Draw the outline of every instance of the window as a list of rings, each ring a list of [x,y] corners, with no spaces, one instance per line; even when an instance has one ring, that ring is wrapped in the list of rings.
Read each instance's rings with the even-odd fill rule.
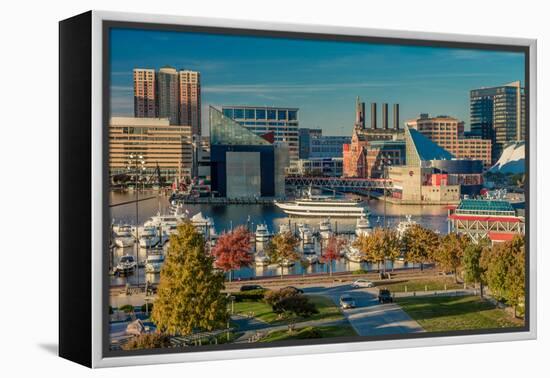
[[[248,119],[255,119],[255,110],[253,109],[245,109],[245,118]]]
[[[288,113],[288,120],[297,120],[297,111],[293,110],[289,110]]]
[[[265,109],[256,109],[256,119],[265,119],[266,117],[266,113]]]
[[[267,110],[267,118],[271,120],[277,119],[276,118],[276,112],[277,111],[269,109],[271,110]]]
[[[233,118],[233,109],[223,109],[223,115],[230,118]]]
[[[244,118],[244,110],[242,109],[234,109],[234,119],[240,119]]]
[[[276,118],[279,120],[286,120],[287,118],[286,110],[278,110],[277,113],[278,117]]]

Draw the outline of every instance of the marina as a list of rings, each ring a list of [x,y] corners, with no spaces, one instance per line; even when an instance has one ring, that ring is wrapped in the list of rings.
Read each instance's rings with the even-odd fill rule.
[[[241,225],[246,226],[255,236],[254,248],[255,252],[254,262],[251,267],[236,270],[232,274],[233,280],[243,280],[281,275],[281,270],[284,275],[306,275],[328,273],[330,269],[328,265],[319,262],[328,237],[336,234],[348,240],[348,245],[359,235],[368,233],[373,228],[383,226],[384,210],[383,202],[378,200],[363,200],[365,215],[357,217],[290,217],[281,209],[272,203],[220,205],[208,204],[182,204],[174,207],[167,195],[153,196],[153,190],[143,194],[153,198],[140,202],[138,231],[140,236],[140,243],[112,248],[110,258],[111,266],[115,267],[129,256],[133,258],[136,266],[134,270],[127,269],[120,274],[111,274],[110,283],[114,286],[130,284],[159,283],[158,267],[152,267],[153,261],[161,258],[153,257],[166,251],[169,234],[174,232],[178,222],[188,218],[202,232],[206,239],[215,240],[217,235]],[[447,208],[436,206],[403,206],[386,204],[386,221],[389,227],[404,229],[408,223],[418,223],[440,233],[448,233]],[[298,251],[303,260],[284,266],[270,265],[263,251],[266,242],[277,232],[293,232],[300,240]],[[112,203],[129,203],[111,208],[111,217],[115,226],[114,231],[130,230],[135,235],[136,219],[135,206],[131,201],[136,193],[112,191],[110,195]],[[341,258],[333,262],[332,271],[336,273],[378,269],[378,265],[360,261],[359,255],[348,248]],[[389,262],[385,264],[388,270],[414,267],[403,261]],[[161,265],[161,260],[155,263]],[[141,240],[150,240],[142,243]]]

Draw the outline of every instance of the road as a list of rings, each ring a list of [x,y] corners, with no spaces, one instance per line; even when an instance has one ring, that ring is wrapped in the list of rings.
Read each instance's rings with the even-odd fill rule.
[[[377,299],[378,291],[376,288],[352,288],[350,284],[327,287],[314,287],[304,288],[305,294],[315,294],[328,296],[338,305],[340,296],[344,294],[348,294],[352,296],[356,303],[356,308],[343,310],[343,314],[355,330],[358,335],[365,336],[391,335],[398,334],[424,332],[421,326],[396,304],[379,304]]]

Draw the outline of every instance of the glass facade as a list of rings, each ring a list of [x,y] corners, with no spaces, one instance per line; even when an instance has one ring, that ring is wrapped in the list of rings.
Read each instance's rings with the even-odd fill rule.
[[[210,111],[209,115],[210,119],[210,135],[211,145],[270,145],[270,143],[226,116],[218,110],[210,106]]]
[[[289,155],[291,163],[299,158],[299,134],[298,109],[294,108],[260,107],[252,106],[224,106],[221,111],[225,116],[232,119],[252,132],[260,136],[272,132],[274,135],[275,144],[284,144],[288,145]]]
[[[520,82],[515,82],[503,86],[470,90],[470,113],[471,135],[492,141],[492,159],[494,163],[500,156],[505,145],[510,142],[524,140],[526,127],[525,118],[525,96],[523,88],[520,87]]]

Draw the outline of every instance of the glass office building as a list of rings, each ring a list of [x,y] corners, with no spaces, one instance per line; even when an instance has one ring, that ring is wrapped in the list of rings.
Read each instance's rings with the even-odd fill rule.
[[[501,154],[504,148],[508,143],[525,140],[525,132],[526,128],[525,115],[525,98],[524,89],[520,86],[520,82],[518,81],[512,83],[497,87],[475,89],[470,92],[470,117],[471,131],[468,135],[492,140],[492,157],[493,163],[497,161]]]
[[[263,107],[251,106],[223,106],[222,111],[223,115],[235,121],[257,135],[263,135],[272,132],[274,133],[276,144],[287,144],[289,153],[289,162],[297,161],[299,154],[299,133],[298,108]]]

